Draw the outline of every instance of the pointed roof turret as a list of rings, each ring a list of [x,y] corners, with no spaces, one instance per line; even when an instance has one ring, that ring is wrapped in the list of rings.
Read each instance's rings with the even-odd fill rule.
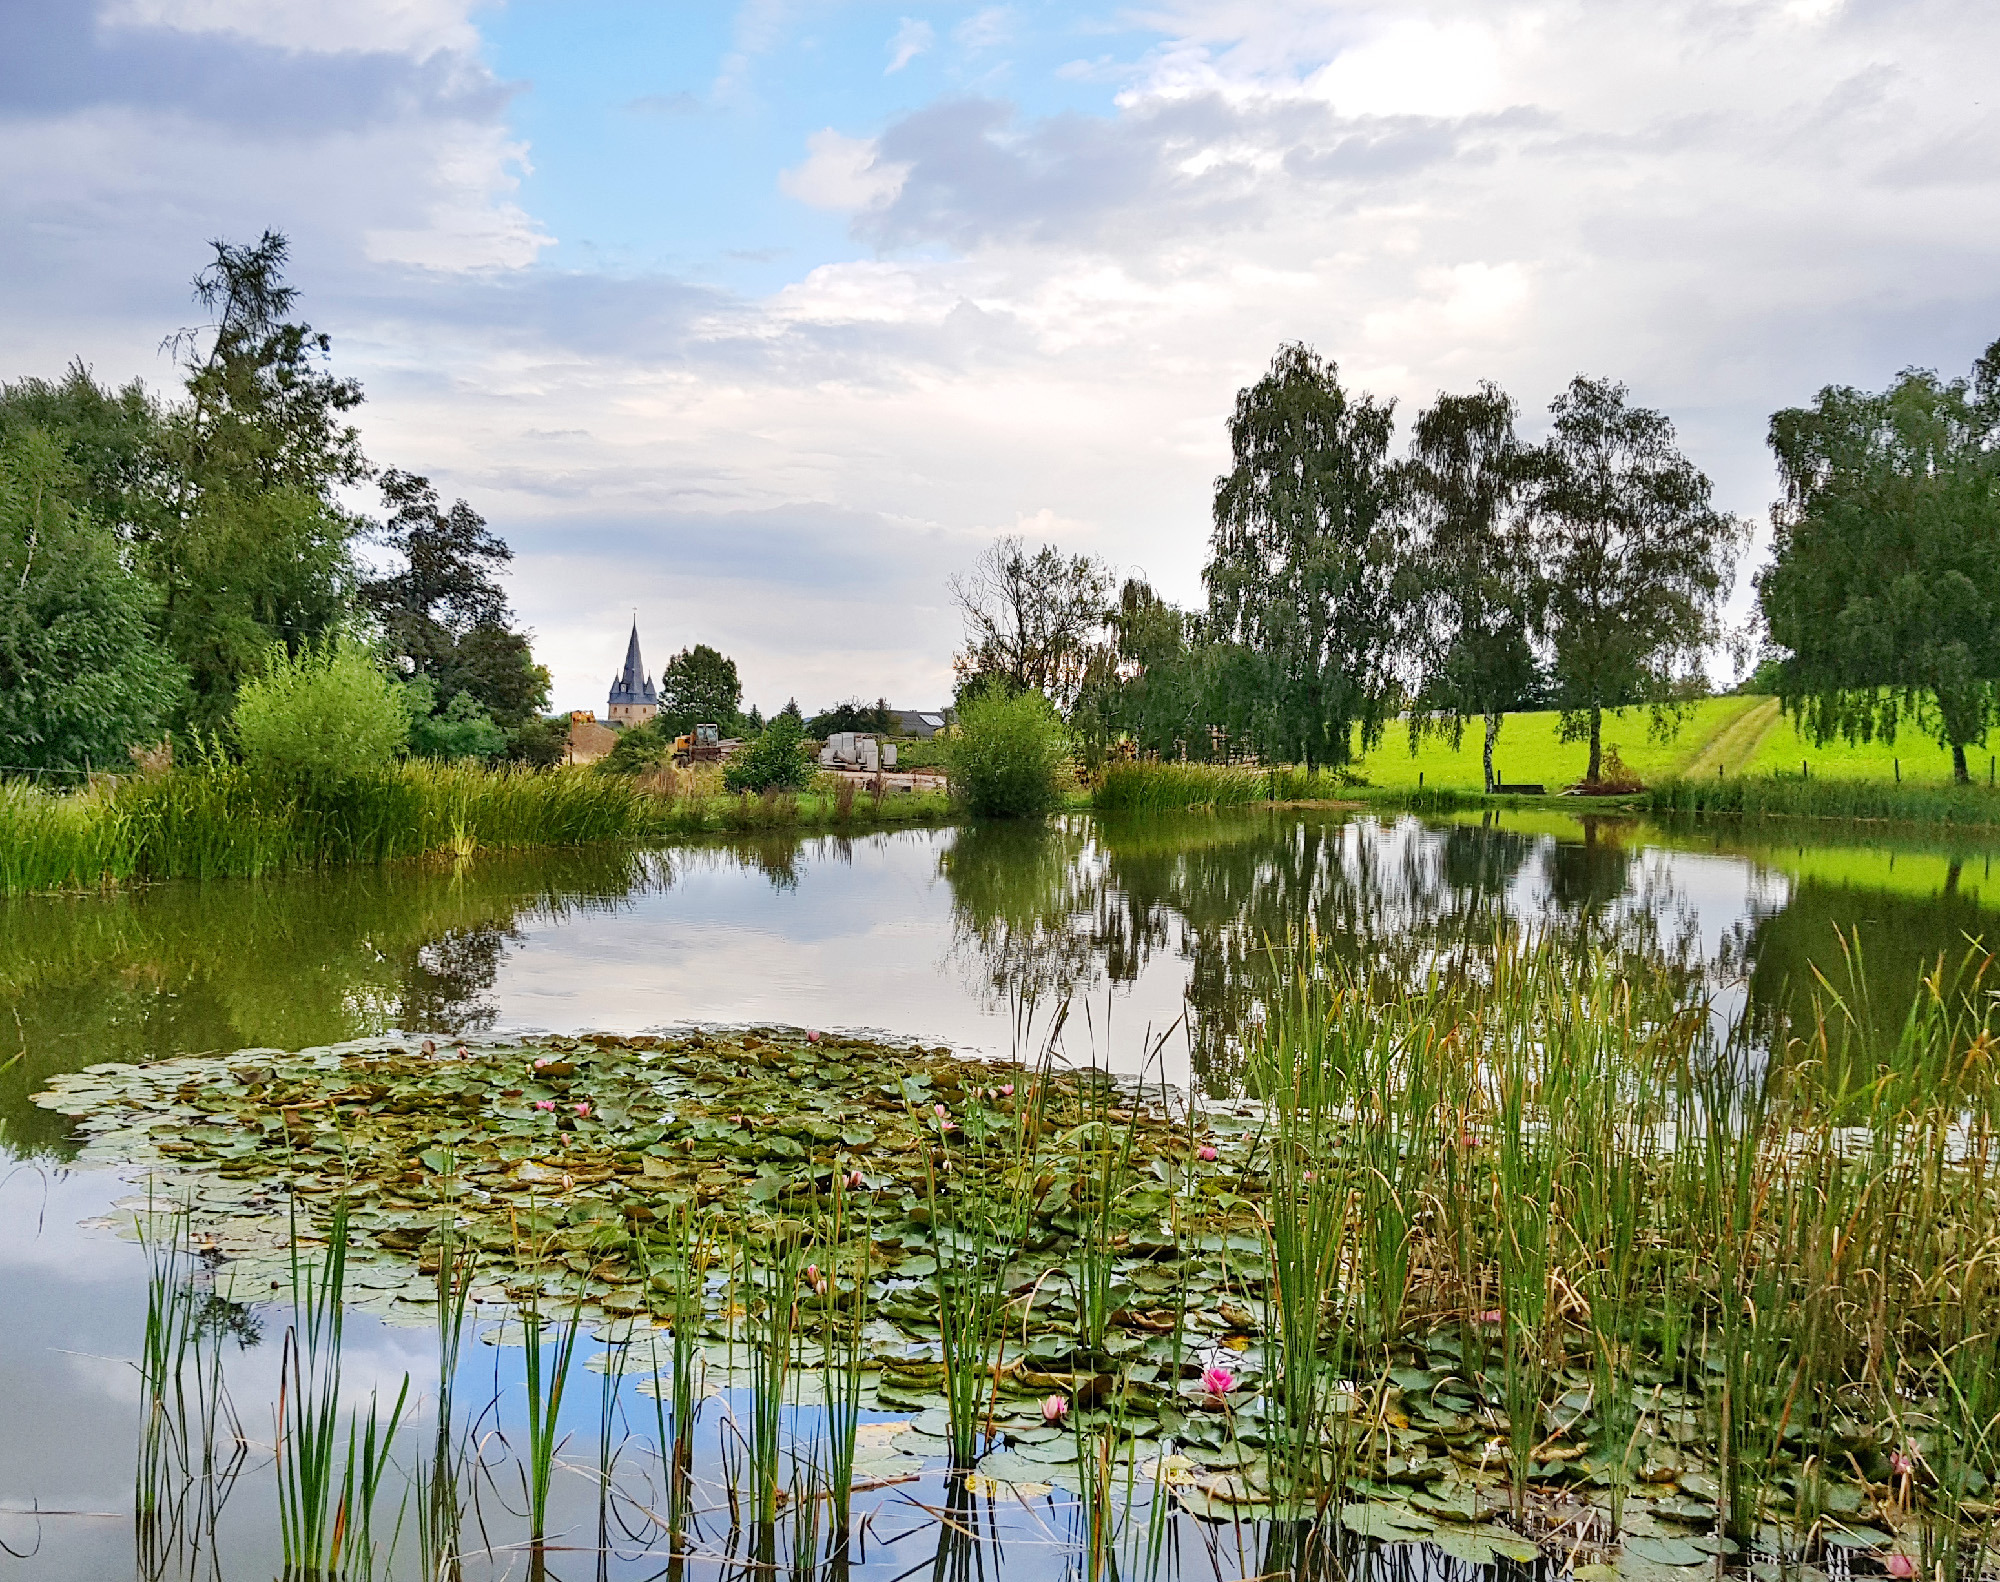
[[[644,671],[636,625],[635,613],[622,674],[614,678],[609,695],[609,705],[657,705],[657,694],[651,679]]]

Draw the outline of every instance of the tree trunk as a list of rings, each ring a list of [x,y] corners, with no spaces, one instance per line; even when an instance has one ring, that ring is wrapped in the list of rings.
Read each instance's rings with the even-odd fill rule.
[[[1487,713],[1484,722],[1483,772],[1485,790],[1489,795],[1494,791],[1495,777],[1493,765],[1495,748],[1503,717],[1500,713]]]
[[[1955,783],[1969,784],[1969,776],[1965,745],[1961,743],[1954,743],[1952,747]]]
[[[1593,703],[1591,710],[1588,765],[1586,781],[1593,784],[1599,780],[1601,768],[1601,708]]]

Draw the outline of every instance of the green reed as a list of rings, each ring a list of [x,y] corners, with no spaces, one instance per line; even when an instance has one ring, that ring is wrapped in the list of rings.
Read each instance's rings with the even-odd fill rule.
[[[751,1409],[746,1448],[751,1521],[765,1535],[777,1518],[784,1473],[784,1431],[791,1399],[800,1319],[800,1292],[806,1261],[803,1239],[795,1225],[778,1225],[744,1251]]]
[[[848,1178],[837,1165],[821,1243],[826,1261],[825,1272],[811,1271],[818,1279],[821,1311],[821,1380],[826,1403],[826,1446],[822,1479],[831,1508],[833,1552],[844,1553],[849,1540],[855,1462],[867,1359],[865,1338],[871,1271],[870,1240],[865,1231],[851,1233],[847,1220]]]
[[[418,1462],[416,1484],[418,1550],[424,1575],[431,1582],[457,1582],[463,1573],[461,1542],[464,1483],[471,1466],[471,1450],[457,1423],[456,1386],[478,1252],[459,1238],[454,1211],[449,1206],[440,1221],[436,1245],[438,1263],[435,1278],[437,1361],[434,1426],[428,1462]],[[441,1177],[448,1205],[452,1195],[453,1174],[448,1168]]]
[[[1666,781],[1646,792],[1646,805],[1657,813],[1883,821],[1972,826],[2000,825],[2000,797],[1988,785],[1920,785],[1834,777],[1738,776]]]
[[[672,1553],[681,1554],[685,1540],[693,1479],[694,1439],[701,1385],[701,1325],[704,1314],[706,1273],[715,1256],[712,1233],[690,1201],[671,1205],[665,1219],[669,1255],[664,1265],[655,1262],[646,1237],[635,1235],[632,1242],[634,1263],[647,1289],[664,1291],[669,1335],[667,1382],[662,1390],[656,1332],[648,1335],[649,1360],[654,1374],[653,1393],[657,1439],[665,1483],[667,1532]]]
[[[531,1545],[538,1553],[546,1543],[548,1502],[556,1459],[563,1442],[559,1425],[560,1413],[577,1345],[583,1332],[581,1288],[567,1322],[555,1325],[541,1313],[538,1300],[525,1305],[518,1314],[523,1336],[527,1423],[527,1441],[521,1469]],[[553,1326],[558,1332],[552,1341],[548,1333]]]
[[[301,1254],[295,1207],[291,1240],[292,1320],[284,1339],[277,1417],[277,1475],[281,1540],[288,1577],[372,1576],[377,1557],[374,1533],[375,1508],[407,1403],[410,1383],[407,1374],[386,1417],[373,1391],[366,1416],[350,1415],[343,1444],[340,1405],[345,1308],[344,1291],[349,1232],[348,1206],[343,1198],[334,1205],[324,1250],[317,1258]]]

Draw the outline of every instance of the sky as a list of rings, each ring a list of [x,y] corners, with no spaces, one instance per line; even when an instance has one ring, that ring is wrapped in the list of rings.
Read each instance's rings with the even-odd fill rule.
[[[173,384],[164,338],[197,316],[187,290],[213,239],[287,233],[304,315],[334,337],[334,367],[363,381],[367,452],[469,500],[516,549],[508,594],[554,676],[557,707],[601,707],[635,611],[650,669],[696,641],[735,657],[751,703],[819,708],[850,695],[921,708],[947,700],[960,628],[947,585],[999,534],[1057,543],[1196,603],[1230,406],[1285,341],[1306,341],[1409,421],[1435,394],[1494,378],[1518,399],[1530,435],[1571,376],[1613,377],[1669,416],[1724,507],[1758,526],[1730,612],[1743,618],[1775,483],[1763,437],[1770,413],[1835,382],[1879,387],[1908,365],[1960,373],[2000,331],[2000,8],[1985,0],[1185,0],[925,5],[915,0],[507,0],[0,0],[0,378],[56,373],[79,356],[104,380]]]

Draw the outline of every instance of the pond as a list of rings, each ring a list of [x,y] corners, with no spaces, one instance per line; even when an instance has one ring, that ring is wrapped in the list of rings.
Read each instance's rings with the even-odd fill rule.
[[[38,1582],[118,1576],[134,1570],[131,1520],[149,1260],[117,1227],[135,1182],[84,1163],[70,1118],[28,1101],[61,1072],[257,1047],[287,1050],[400,1034],[520,1035],[776,1026],[877,1035],[978,1055],[1031,1057],[1054,1035],[1064,1056],[1224,1098],[1241,1087],[1240,1032],[1269,997],[1277,946],[1306,929],[1330,952],[1403,970],[1490,940],[1497,920],[1667,964],[1705,986],[1747,1047],[1768,1056],[1809,1013],[1820,978],[1846,991],[1870,1046],[1890,1047],[1921,975],[1993,932],[2000,904],[1987,847],[1907,834],[1535,815],[1420,821],[1302,811],[1118,824],[1073,817],[1049,825],[719,842],[649,853],[578,852],[0,903],[0,1281],[10,1300],[0,1359],[0,1569]],[[289,1305],[236,1307],[222,1346],[245,1447],[210,1540],[139,1574],[251,1577],[278,1573],[271,1421]],[[852,1570],[886,1578],[934,1563],[1026,1575],[1066,1573],[1073,1518],[1061,1495],[977,1517],[1009,1548],[956,1553],[966,1516],[933,1470],[893,1495]],[[552,1576],[649,1576],[666,1570],[657,1547],[627,1531],[599,1545],[594,1454],[600,1379],[574,1388],[561,1421],[578,1436],[551,1499],[567,1552],[538,1557]],[[347,1397],[435,1374],[432,1334],[356,1313],[345,1340]],[[1268,1557],[1203,1523],[1176,1563],[1194,1575],[1250,1576]],[[498,1480],[491,1549],[466,1575],[523,1575],[517,1496]],[[520,1395],[521,1350],[473,1346],[466,1366],[493,1400]],[[651,1402],[614,1381],[622,1421],[650,1422]],[[414,1543],[404,1541],[395,1574],[414,1575]]]

